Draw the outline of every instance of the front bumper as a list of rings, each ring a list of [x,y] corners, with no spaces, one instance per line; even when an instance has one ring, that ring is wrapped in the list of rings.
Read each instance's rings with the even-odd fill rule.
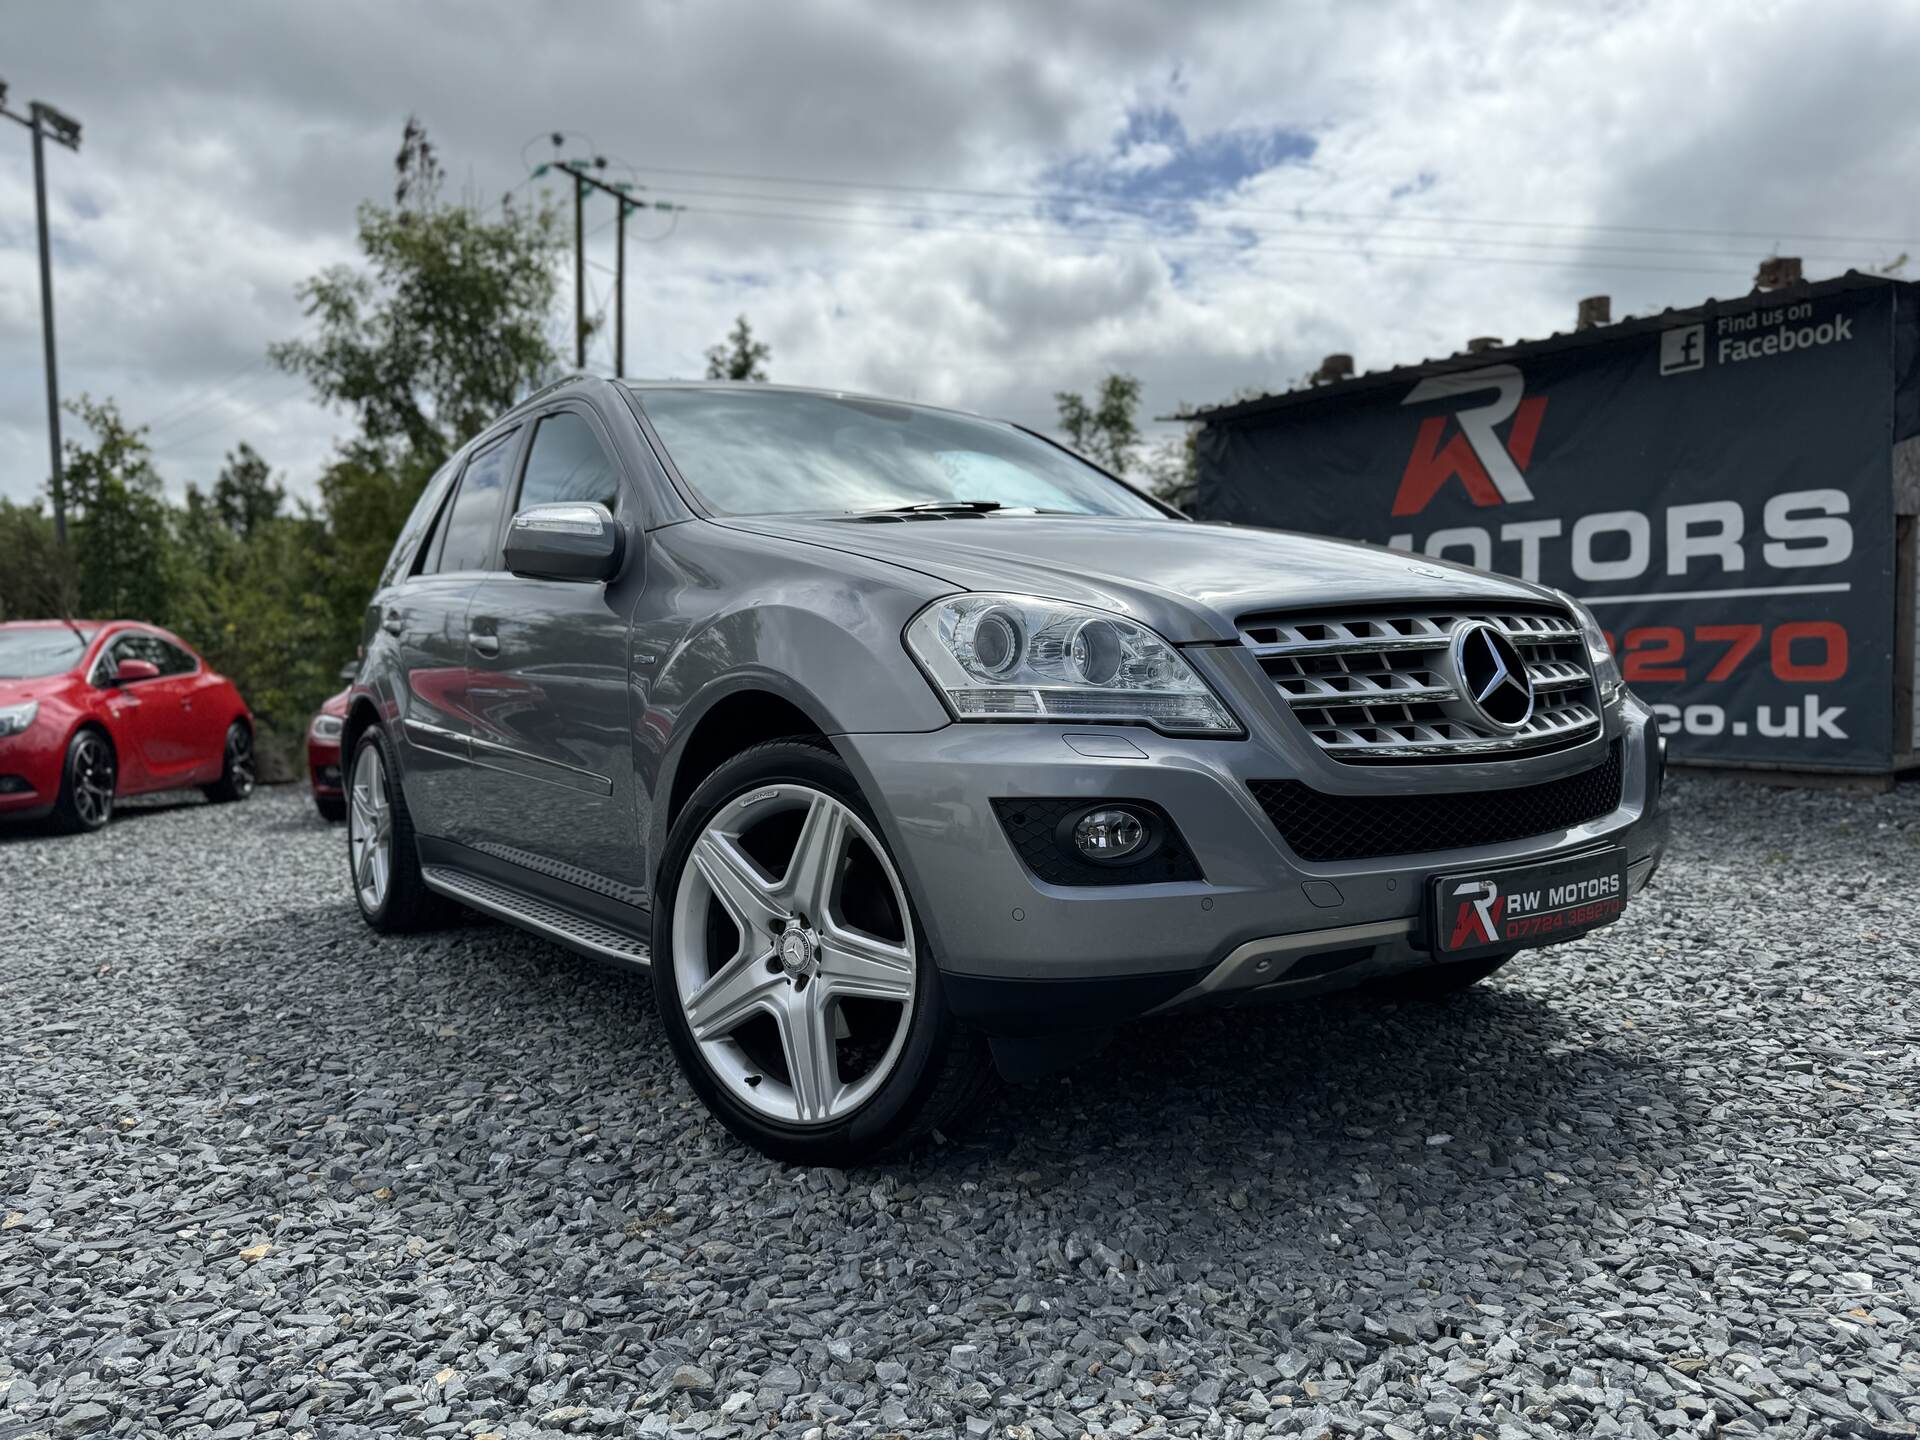
[[[1337,764],[1258,727],[1243,740],[1173,739],[1136,726],[1093,732],[1086,726],[957,724],[931,733],[840,736],[835,740],[872,797],[913,894],[955,1011],[1000,1033],[1102,1023],[1151,1010],[1236,1001],[1256,992],[1323,990],[1428,962],[1423,915],[1429,880],[1442,873],[1528,862],[1611,844],[1627,849],[1632,890],[1645,884],[1664,849],[1666,823],[1658,805],[1661,745],[1645,708],[1629,697],[1609,719],[1605,737],[1558,754],[1482,764],[1376,768]],[[1613,742],[1621,744],[1621,789],[1618,807],[1590,821],[1503,843],[1359,860],[1308,862],[1293,853],[1248,788],[1251,781],[1295,777],[1323,791],[1348,795],[1473,793],[1570,777],[1601,763]],[[1050,797],[1150,801],[1173,819],[1204,878],[1173,883],[1062,886],[1041,880],[1023,863],[993,812],[993,800]]]
[[[308,735],[307,752],[312,790],[316,798],[329,799],[340,798],[344,795],[340,747],[337,741],[320,740]]]

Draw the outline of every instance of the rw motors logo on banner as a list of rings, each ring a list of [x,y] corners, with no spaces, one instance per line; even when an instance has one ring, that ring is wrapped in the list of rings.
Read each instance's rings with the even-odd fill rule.
[[[1849,633],[1828,598],[1846,596],[1855,545],[1853,495],[1836,485],[1805,483],[1810,466],[1790,464],[1752,423],[1726,436],[1727,465],[1705,475],[1693,464],[1684,485],[1671,483],[1659,458],[1676,447],[1674,409],[1708,436],[1723,422],[1689,403],[1686,377],[1849,343],[1852,317],[1815,318],[1803,304],[1726,316],[1652,335],[1636,371],[1620,360],[1607,380],[1568,368],[1550,396],[1515,365],[1497,365],[1421,380],[1401,398],[1401,409],[1423,412],[1391,495],[1389,545],[1553,584],[1590,603],[1608,632],[1629,683],[1693,752],[1850,748]],[[1762,397],[1737,402],[1747,415],[1769,406]]]

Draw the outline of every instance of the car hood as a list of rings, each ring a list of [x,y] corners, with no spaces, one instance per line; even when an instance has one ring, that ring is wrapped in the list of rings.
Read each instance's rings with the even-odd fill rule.
[[[1032,593],[1130,615],[1176,643],[1237,639],[1236,617],[1273,610],[1413,601],[1499,603],[1550,597],[1546,588],[1457,565],[1375,546],[1280,531],[1147,519],[1010,515],[896,522],[784,516],[731,518],[727,525],[888,561],[966,590]]]
[[[68,671],[51,676],[22,678],[0,678],[0,707],[44,698],[65,688],[73,682],[74,676]]]

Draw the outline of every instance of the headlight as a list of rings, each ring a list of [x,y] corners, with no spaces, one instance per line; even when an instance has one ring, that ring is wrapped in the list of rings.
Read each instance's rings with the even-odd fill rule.
[[[17,704],[0,708],[0,738],[24,732],[33,722],[38,712],[38,701]]]
[[[1563,591],[1556,591],[1572,610],[1581,627],[1589,658],[1589,664],[1603,707],[1612,704],[1624,693],[1625,687],[1623,676],[1603,630],[1594,614],[1585,604]]]
[[[311,726],[311,735],[313,739],[324,741],[338,741],[343,733],[343,721],[341,717],[325,714],[321,714],[316,717]]]
[[[1234,717],[1175,649],[1140,623],[1106,612],[1025,595],[971,594],[938,601],[916,616],[905,632],[909,647],[959,720],[1040,719],[1143,722],[1168,732],[1231,733],[1240,729]]]

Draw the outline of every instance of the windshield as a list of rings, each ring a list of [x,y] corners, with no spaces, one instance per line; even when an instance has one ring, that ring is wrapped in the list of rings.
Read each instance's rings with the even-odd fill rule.
[[[907,506],[963,502],[1067,514],[1164,518],[1165,512],[1067,452],[1009,425],[889,402],[771,390],[649,389],[637,396],[681,474],[709,510],[727,515],[871,511]]]
[[[37,678],[61,673],[78,665],[92,632],[77,634],[69,628],[37,627],[0,628],[0,679]]]

